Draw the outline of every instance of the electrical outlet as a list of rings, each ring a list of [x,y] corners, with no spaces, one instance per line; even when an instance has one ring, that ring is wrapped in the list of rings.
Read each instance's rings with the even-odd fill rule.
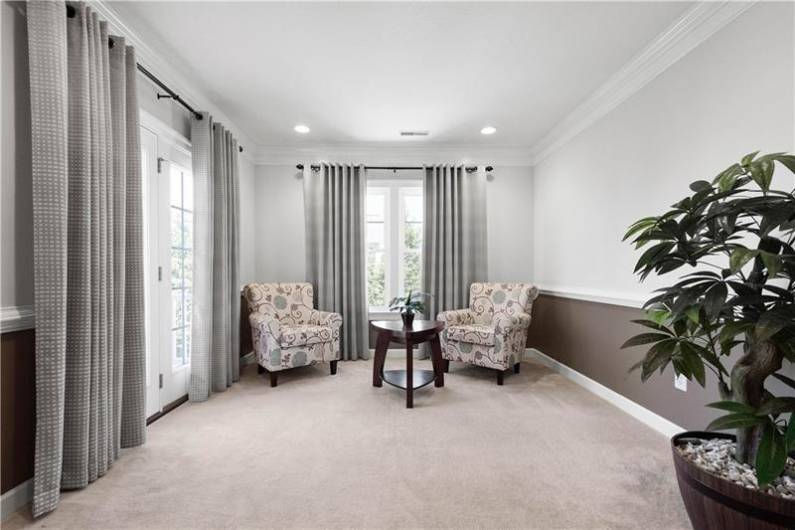
[[[685,392],[687,391],[687,385],[688,381],[686,377],[680,374],[674,378],[674,387],[679,390]]]

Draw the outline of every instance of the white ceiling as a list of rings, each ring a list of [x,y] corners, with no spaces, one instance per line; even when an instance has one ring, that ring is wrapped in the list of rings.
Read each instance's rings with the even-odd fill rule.
[[[242,131],[260,146],[401,144],[531,146],[693,4],[680,2],[540,3],[276,3],[254,2],[112,2],[112,9],[161,56],[179,67]],[[400,138],[399,130],[430,130],[427,138]],[[306,123],[313,131],[308,135],[297,135],[292,128],[297,123]],[[484,125],[496,126],[498,133],[487,137],[478,133]]]

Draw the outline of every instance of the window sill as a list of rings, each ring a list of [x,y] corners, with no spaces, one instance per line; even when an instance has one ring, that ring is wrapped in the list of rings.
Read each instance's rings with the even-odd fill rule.
[[[368,317],[370,321],[377,320],[399,320],[400,318],[399,313],[386,310],[372,309],[368,311]]]

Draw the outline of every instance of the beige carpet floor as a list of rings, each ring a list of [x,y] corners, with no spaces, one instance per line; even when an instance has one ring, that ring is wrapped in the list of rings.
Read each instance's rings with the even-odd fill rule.
[[[524,362],[521,375],[507,375],[504,387],[497,387],[493,372],[453,363],[444,388],[426,387],[415,394],[415,409],[406,410],[403,393],[387,385],[380,389],[371,387],[371,362],[341,362],[337,376],[328,376],[328,366],[309,367],[282,373],[278,388],[269,388],[266,376],[258,376],[254,366],[246,366],[241,382],[205,403],[184,405],[149,426],[147,445],[126,452],[107,475],[83,490],[65,493],[56,512],[33,522],[26,511],[15,514],[2,528],[286,528],[596,528],[659,529],[690,528],[676,486],[667,439],[599,398],[539,364]],[[386,367],[400,367],[406,360],[390,359]]]

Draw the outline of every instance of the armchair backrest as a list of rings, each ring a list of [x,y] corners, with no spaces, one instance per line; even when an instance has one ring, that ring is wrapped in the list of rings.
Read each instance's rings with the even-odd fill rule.
[[[311,314],[313,310],[313,288],[311,283],[253,283],[245,286],[244,293],[251,312],[255,312],[270,316],[276,319],[281,323],[290,325],[305,324],[309,323]]]
[[[538,297],[538,290],[535,285],[527,283],[473,283],[470,288],[470,308],[474,315],[477,323],[490,324],[498,314],[513,315],[520,313],[526,313],[530,315],[533,301]]]

